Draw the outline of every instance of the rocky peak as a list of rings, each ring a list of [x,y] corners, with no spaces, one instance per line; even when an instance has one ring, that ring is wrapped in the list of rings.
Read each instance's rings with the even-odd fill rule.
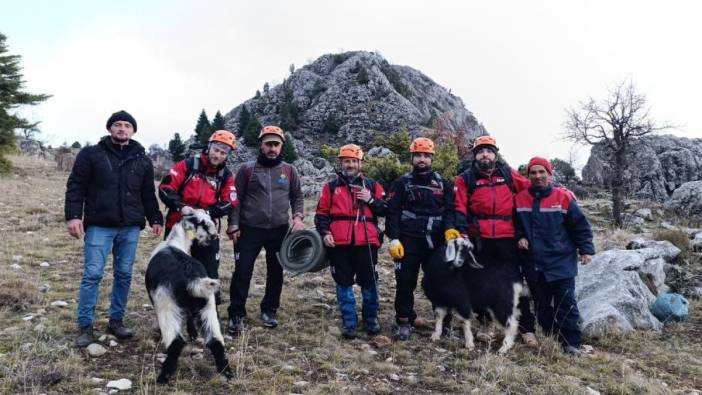
[[[225,116],[227,128],[239,131],[238,119],[243,105],[263,123],[281,124],[283,107],[293,102],[297,111],[297,119],[290,125],[282,125],[298,140],[303,142],[303,157],[310,150],[314,152],[320,143],[331,143],[337,145],[348,142],[367,143],[375,133],[390,133],[405,127],[413,135],[420,134],[439,123],[442,130],[464,134],[468,139],[485,133],[485,129],[465,106],[461,99],[419,71],[407,66],[392,65],[380,55],[373,52],[356,51],[337,54],[326,54],[309,64],[295,71],[282,83],[267,90],[236,107]]]

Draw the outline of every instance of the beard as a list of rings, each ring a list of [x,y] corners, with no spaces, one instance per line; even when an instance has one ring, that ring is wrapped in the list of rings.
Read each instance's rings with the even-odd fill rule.
[[[342,175],[347,178],[351,180],[355,179],[358,176],[359,172],[358,170],[354,169],[342,169],[341,172]]]
[[[480,170],[489,170],[495,167],[495,163],[497,163],[493,160],[487,159],[483,159],[479,161],[478,160],[477,165]]]

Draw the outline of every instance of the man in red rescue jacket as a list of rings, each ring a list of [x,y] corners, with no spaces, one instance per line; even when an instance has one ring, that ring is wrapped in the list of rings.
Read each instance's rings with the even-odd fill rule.
[[[354,282],[361,286],[362,296],[362,314],[364,330],[370,334],[379,334],[380,328],[377,316],[378,310],[377,276],[375,270],[378,249],[382,242],[380,230],[377,225],[377,217],[384,215],[387,208],[384,198],[384,192],[380,183],[362,175],[361,170],[363,153],[360,147],[352,144],[341,147],[338,156],[340,163],[340,171],[336,179],[331,181],[324,186],[316,210],[315,221],[316,229],[322,236],[329,255],[332,275],[336,283],[337,302],[341,313],[343,324],[342,334],[345,339],[352,339],[356,337],[357,325],[356,303],[352,287]]]
[[[231,132],[224,130],[218,130],[213,133],[206,149],[202,154],[196,155],[176,163],[159,185],[159,197],[169,210],[166,219],[166,237],[174,225],[181,219],[183,213],[194,208],[207,210],[213,220],[227,215],[238,203],[236,189],[233,176],[226,166],[226,161],[229,154],[236,146],[235,137]],[[210,278],[218,279],[219,255],[219,239],[214,239],[206,246],[193,244],[191,248],[191,255],[203,264]],[[216,293],[216,303],[221,304],[220,292]]]
[[[473,145],[474,160],[472,165],[456,177],[454,189],[455,221],[458,230],[474,239],[476,247],[476,260],[483,265],[504,265],[513,270],[516,277],[520,276],[519,259],[517,253],[514,222],[513,223],[514,194],[528,188],[530,182],[524,177],[497,158],[498,147],[493,137],[485,135],[476,138]],[[527,310],[531,319],[525,332],[521,326],[523,340],[532,347],[535,343],[533,315]],[[478,334],[479,339],[492,337],[492,329],[486,328],[485,315],[479,314],[482,326]]]

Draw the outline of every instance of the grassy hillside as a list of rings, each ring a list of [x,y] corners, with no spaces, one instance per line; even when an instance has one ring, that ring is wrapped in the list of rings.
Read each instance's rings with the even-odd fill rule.
[[[16,171],[0,183],[0,393],[44,393],[53,394],[106,392],[105,381],[99,384],[95,378],[110,380],[129,378],[133,383],[132,393],[216,393],[251,392],[262,393],[417,392],[589,394],[590,389],[606,393],[686,393],[702,387],[702,302],[691,301],[691,316],[688,322],[668,325],[661,334],[641,332],[621,338],[585,339],[595,351],[578,359],[562,355],[554,342],[540,338],[542,346],[534,351],[519,344],[505,357],[495,355],[498,344],[477,343],[476,352],[463,351],[461,339],[446,339],[433,345],[429,340],[430,330],[420,330],[411,340],[378,349],[365,334],[352,342],[340,340],[333,282],[328,272],[286,277],[280,314],[281,324],[276,330],[263,329],[257,317],[265,279],[265,265],[257,265],[249,301],[250,330],[239,337],[225,339],[235,378],[228,382],[214,371],[212,359],[201,343],[188,348],[181,359],[177,376],[167,388],[154,385],[160,365],[158,354],[164,351],[151,336],[152,311],[143,283],[148,254],[158,241],[148,232],[143,232],[136,262],[126,323],[137,330],[136,338],[112,347],[104,340],[108,353],[93,359],[83,350],[74,349],[76,300],[82,268],[82,242],[68,237],[63,220],[63,198],[67,173],[55,171],[53,163],[13,156]],[[382,335],[389,336],[394,315],[392,306],[394,287],[392,264],[382,253],[380,277]],[[102,336],[106,324],[112,273],[110,264],[102,283],[97,311],[96,336]],[[224,243],[220,271],[227,292],[233,266],[231,243]],[[431,320],[430,305],[418,289],[417,304],[419,315]],[[67,301],[67,307],[51,306],[54,301]],[[223,305],[220,310],[223,322],[227,314]],[[308,202],[309,213],[316,202]]]

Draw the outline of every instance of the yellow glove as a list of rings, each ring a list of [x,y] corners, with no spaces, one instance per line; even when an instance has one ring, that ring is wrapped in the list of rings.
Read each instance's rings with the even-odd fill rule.
[[[445,231],[445,238],[446,242],[456,239],[460,238],[461,236],[460,232],[454,228],[450,228]]]
[[[394,239],[390,242],[389,251],[390,255],[393,260],[398,260],[403,258],[404,256],[404,248],[402,244],[399,240],[395,239]]]

